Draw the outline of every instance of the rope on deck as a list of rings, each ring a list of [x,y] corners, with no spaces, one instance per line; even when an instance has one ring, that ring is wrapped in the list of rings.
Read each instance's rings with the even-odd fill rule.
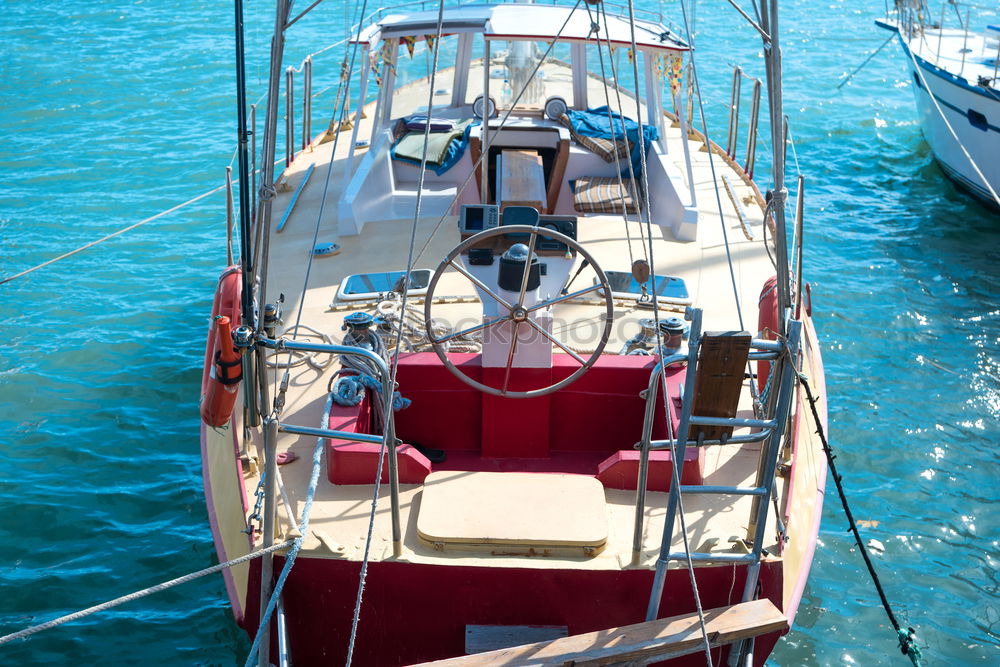
[[[243,563],[290,546],[294,540],[286,540],[271,546],[219,564],[152,586],[67,615],[0,637],[0,645],[28,637],[39,632],[109,609],[134,600],[142,598]]]
[[[847,499],[842,483],[842,477],[837,471],[834,461],[836,457],[828,441],[816,407],[816,401],[806,376],[797,372],[798,381],[805,391],[817,428],[816,432],[820,438],[832,476],[837,488],[845,514],[849,522],[849,528],[852,532],[857,546],[864,559],[869,574],[877,591],[888,617],[896,632],[901,653],[909,658],[912,664],[917,667],[922,667],[922,656],[920,647],[915,643],[916,633],[913,627],[902,628],[895,616],[870,557],[868,550],[861,537]]]

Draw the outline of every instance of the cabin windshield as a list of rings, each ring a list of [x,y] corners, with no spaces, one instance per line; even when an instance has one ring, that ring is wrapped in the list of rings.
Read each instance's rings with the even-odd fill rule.
[[[491,41],[491,93],[501,109],[510,108],[520,91],[524,91],[517,103],[517,108],[530,109],[541,109],[547,99],[553,96],[562,97],[571,105],[573,96],[570,45],[566,43],[557,43],[539,68],[537,75],[532,76],[548,47],[548,43],[537,41]]]
[[[426,88],[421,88],[430,80],[434,59],[434,50],[438,50],[438,69],[435,79],[434,108],[448,107],[451,103],[457,53],[458,35],[443,35],[439,45],[435,43],[434,34],[417,36],[400,37],[397,44],[383,45],[381,53],[374,58],[379,69],[379,79],[384,78],[387,69],[391,68],[395,98],[392,113],[397,118],[408,114],[425,112],[427,104]],[[395,52],[387,55],[386,50]]]

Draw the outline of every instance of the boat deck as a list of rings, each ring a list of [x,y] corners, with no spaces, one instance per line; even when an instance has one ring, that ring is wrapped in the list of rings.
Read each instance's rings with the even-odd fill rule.
[[[337,239],[344,249],[336,257],[315,259],[304,298],[302,286],[333,143],[328,141],[300,153],[284,174],[282,191],[274,203],[275,216],[281,213],[309,164],[319,164],[281,234],[272,235],[268,299],[281,292],[286,298],[284,323],[292,325],[301,307],[303,323],[330,334],[337,342],[343,316],[373,304],[333,301],[341,279],[355,273],[404,269],[409,243],[410,223],[398,221],[368,222],[359,236],[335,236],[334,202],[326,202],[318,241]],[[719,155],[714,155],[715,169],[723,171],[743,201],[756,242],[747,241],[731,203],[723,197],[724,223],[720,221],[708,154],[702,141],[689,141],[700,217],[697,242],[676,242],[667,228],[653,224],[655,273],[683,277],[697,307],[704,309],[705,330],[756,330],[759,288],[772,270],[762,243],[762,215],[757,191]],[[316,557],[359,559],[363,556],[373,485],[334,485],[322,479],[303,550]],[[695,549],[715,541],[720,552],[731,548],[730,538],[745,537],[752,499],[696,496],[684,499],[691,547]],[[578,239],[606,270],[630,270],[629,236],[633,257],[643,256],[644,226],[632,215],[626,224],[620,215],[580,216]],[[442,553],[421,542],[415,530],[422,485],[401,485],[401,505],[405,560],[437,562],[503,559],[505,566],[564,567],[569,563],[562,557],[537,558],[468,553]],[[610,529],[607,547],[595,557],[570,559],[574,568],[618,569],[631,564],[635,491],[607,489],[605,508]],[[313,427],[322,421],[327,382],[336,364],[322,373],[303,365],[293,370],[283,420]],[[706,484],[752,485],[760,445],[707,447],[703,459]],[[432,269],[460,239],[454,216],[433,216],[417,220],[416,249],[428,246],[413,266]],[[280,469],[294,516],[298,516],[308,482],[315,439],[282,434],[278,450],[293,450],[300,459]],[[456,273],[446,274],[437,294],[461,297],[464,302],[435,304],[435,312],[449,322],[473,323],[482,315],[471,285]],[[574,341],[585,352],[587,334],[592,335],[601,312],[593,305],[577,303],[558,307],[556,329],[563,340]],[[643,555],[639,567],[650,567],[658,551],[667,493],[650,493],[647,500]],[[621,300],[615,307],[616,323],[606,351],[615,353],[636,330],[636,321],[652,313]],[[391,558],[388,486],[381,488],[371,558]],[[722,226],[729,239],[743,311],[743,323],[737,318]],[[667,150],[683,166],[681,129],[672,123],[667,132]],[[347,151],[346,133],[330,176],[332,191],[344,180],[338,167]],[[666,314],[681,314],[684,306],[661,305]],[[289,527],[285,511],[280,511],[282,533]],[[363,138],[371,131],[363,119],[359,134]],[[256,487],[256,477],[247,475],[246,488]],[[748,399],[740,416],[751,416]],[[507,517],[513,521],[531,521],[531,517]]]
[[[345,131],[330,162],[334,141],[315,142],[297,156],[281,177],[272,217],[279,220],[310,164],[317,166],[281,233],[272,234],[266,300],[285,295],[283,327],[290,327],[298,320],[340,343],[342,318],[355,311],[372,309],[376,303],[334,301],[341,281],[354,273],[405,270],[413,220],[368,221],[359,235],[339,235],[337,197],[344,187],[350,131]],[[715,146],[712,163],[701,135],[683,136],[678,123],[668,116],[663,143],[670,161],[686,176],[684,141],[690,154],[698,214],[697,241],[678,241],[667,227],[652,224],[654,274],[684,278],[694,306],[704,310],[703,331],[757,331],[757,305],[761,287],[774,270],[764,245],[763,198],[744,171]],[[598,570],[651,569],[660,546],[667,493],[647,493],[642,552],[637,563],[632,560],[635,490],[604,489],[604,509],[608,530],[606,546],[596,554],[518,555],[491,549],[439,550],[417,535],[423,485],[401,484],[402,562],[491,567]],[[332,485],[324,465],[301,555],[311,558],[357,561],[363,559],[374,485]],[[746,537],[752,498],[699,495],[683,499],[691,550],[740,553],[744,546],[733,541]],[[606,270],[629,271],[633,259],[646,255],[642,241],[646,227],[632,214],[625,222],[621,215],[580,215],[577,238]],[[305,364],[293,367],[281,422],[313,427],[322,424],[329,383],[337,367],[337,361],[321,372]],[[287,535],[304,502],[316,438],[280,434],[278,450],[297,453],[299,459],[278,469],[290,507],[280,502],[277,534]],[[705,447],[700,463],[705,484],[753,486],[760,445]],[[433,269],[460,240],[455,215],[432,215],[415,220],[415,268]],[[435,317],[468,326],[481,320],[482,308],[471,285],[453,271],[443,276],[434,305]],[[604,307],[583,301],[557,306],[555,333],[586,357]],[[638,329],[638,320],[652,315],[631,301],[615,300],[615,324],[604,354],[615,354]],[[381,485],[370,554],[371,561],[392,561],[389,487]],[[795,488],[805,503],[813,503],[824,473],[819,461],[811,457],[804,483]],[[246,551],[246,536],[231,528],[222,536],[229,557]],[[714,171],[729,181],[747,219],[745,227],[724,190],[716,191]],[[335,240],[343,248],[337,256],[309,259],[314,238],[321,243]],[[259,481],[257,465],[244,466],[242,481],[249,508]],[[215,493],[214,510],[219,516],[249,513]],[[208,429],[208,447],[231,447],[232,434]],[[806,535],[795,556],[807,571],[813,543]],[[776,560],[774,512],[769,513],[767,559]],[[242,605],[248,569],[234,569],[235,588]],[[357,135],[367,139],[374,107],[369,103]],[[750,393],[745,385],[738,416],[752,417]],[[211,487],[225,488],[227,471],[212,467]],[[683,314],[682,305],[661,304],[661,316]],[[779,478],[777,489],[783,506],[787,499],[788,479]],[[530,527],[534,517],[506,515],[507,520]],[[558,456],[553,456],[547,470],[558,471]],[[738,286],[742,318],[738,315],[734,284]],[[260,442],[249,444],[251,455],[257,458]],[[591,82],[593,100],[600,93],[597,80]],[[786,580],[786,601],[796,584]],[[681,548],[681,534],[675,530],[674,547]],[[281,373],[273,373],[271,387],[276,389]],[[447,428],[448,414],[440,414],[441,428]],[[807,527],[818,516],[799,518]],[[356,167],[365,150],[359,150],[352,163]],[[526,122],[546,123],[530,114]],[[261,547],[259,530],[253,548]],[[422,309],[422,298],[411,299]],[[404,87],[397,94],[414,94]]]

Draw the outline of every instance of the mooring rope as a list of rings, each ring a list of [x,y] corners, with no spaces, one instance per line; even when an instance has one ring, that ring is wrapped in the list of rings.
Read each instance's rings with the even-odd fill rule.
[[[798,381],[805,391],[823,448],[827,459],[831,474],[836,485],[844,511],[849,522],[849,528],[853,534],[857,546],[865,562],[866,567],[878,593],[883,607],[896,632],[900,650],[917,667],[922,667],[922,657],[921,650],[915,641],[916,631],[913,627],[902,628],[893,611],[885,593],[866,546],[863,541],[852,513],[842,483],[842,477],[837,471],[834,460],[836,456],[828,442],[816,405],[816,399],[813,395],[807,377],[796,370]]]
[[[281,544],[291,543],[292,545],[265,611],[259,623],[245,666],[249,667],[255,662],[260,643],[264,635],[262,629],[268,626],[269,620],[275,609],[288,576],[299,552],[308,529],[310,517],[320,474],[324,438],[318,438],[313,454],[313,465],[311,475],[298,529],[299,535],[292,540],[287,540]]]
[[[37,633],[120,605],[159,592],[249,561],[290,546],[294,540],[287,540],[271,546],[219,564],[158,584],[55,619],[0,637],[0,645],[28,637]]]
[[[226,185],[224,184],[166,210],[86,244],[68,252],[13,275],[0,280],[0,285],[7,283],[49,265],[62,260],[148,223],[156,220],[207,197],[224,189]]]

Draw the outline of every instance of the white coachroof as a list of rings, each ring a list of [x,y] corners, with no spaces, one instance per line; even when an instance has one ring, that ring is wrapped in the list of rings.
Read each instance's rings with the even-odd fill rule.
[[[446,34],[469,32],[484,34],[486,38],[499,40],[518,39],[548,41],[555,37],[569,15],[569,20],[561,34],[561,40],[572,42],[583,42],[596,40],[591,34],[591,14],[596,19],[597,15],[593,7],[589,15],[583,2],[577,7],[545,5],[511,3],[496,5],[469,5],[445,8],[442,31]],[[434,34],[437,26],[437,11],[402,12],[395,9],[361,31],[359,43],[368,44],[383,39]],[[657,22],[635,19],[635,40],[638,49],[644,51],[686,51],[690,48],[663,25]],[[628,18],[608,13],[607,18],[607,36],[603,20],[601,21],[600,36],[603,42],[608,36],[614,45],[631,47],[632,32]]]

